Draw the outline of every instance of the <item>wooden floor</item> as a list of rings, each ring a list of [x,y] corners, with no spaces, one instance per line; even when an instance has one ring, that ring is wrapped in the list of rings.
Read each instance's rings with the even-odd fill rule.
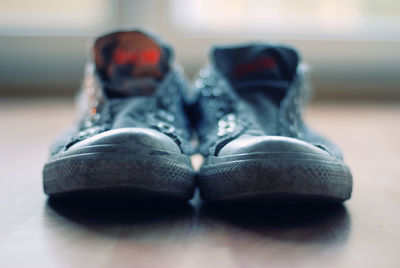
[[[49,144],[54,137],[74,120],[73,106],[69,101],[51,100],[27,100],[21,101],[0,99],[0,267],[236,267],[400,267],[400,104],[342,104],[324,103],[314,104],[307,112],[308,122],[341,146],[354,175],[355,187],[352,199],[343,206],[327,208],[312,207],[295,209],[286,207],[217,209],[203,205],[198,199],[180,207],[163,207],[145,208],[118,203],[69,203],[47,199],[41,189],[41,169],[46,158]]]

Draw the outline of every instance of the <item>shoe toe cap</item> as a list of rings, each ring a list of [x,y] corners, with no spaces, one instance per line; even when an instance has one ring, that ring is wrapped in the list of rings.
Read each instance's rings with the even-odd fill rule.
[[[256,153],[305,153],[321,155],[325,156],[329,156],[329,153],[309,143],[296,139],[288,137],[278,136],[248,136],[244,135],[227,144],[218,152],[218,156],[228,156],[237,154]]]
[[[152,129],[146,128],[122,128],[118,129],[115,129],[104,132],[76,143],[69,148],[71,150],[79,149],[81,148],[99,145],[111,145],[129,148],[142,147],[146,147],[151,149],[158,150],[180,153],[181,151],[178,145],[168,136],[158,131]]]

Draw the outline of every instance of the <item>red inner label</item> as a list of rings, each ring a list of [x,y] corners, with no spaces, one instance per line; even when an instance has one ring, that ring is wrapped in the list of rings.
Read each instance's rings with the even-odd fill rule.
[[[137,51],[128,50],[120,48],[117,48],[114,53],[113,56],[113,62],[118,65],[129,65],[142,66],[157,65],[160,59],[161,55],[161,54],[160,50],[156,49],[136,50]]]
[[[241,77],[246,75],[246,74],[255,72],[263,70],[267,70],[275,68],[277,64],[275,59],[271,57],[262,57],[254,60],[253,61],[244,63],[237,66],[236,67],[234,71],[236,76]]]

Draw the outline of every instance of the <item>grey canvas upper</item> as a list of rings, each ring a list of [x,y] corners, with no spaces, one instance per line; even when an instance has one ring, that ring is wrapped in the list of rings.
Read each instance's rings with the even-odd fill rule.
[[[309,96],[309,87],[307,83],[306,71],[302,64],[298,53],[292,48],[285,46],[259,43],[238,46],[224,46],[214,47],[211,52],[211,65],[202,70],[195,84],[199,97],[197,104],[196,127],[200,142],[200,152],[206,156],[217,156],[222,153],[226,155],[238,153],[226,148],[233,140],[240,140],[242,144],[248,146],[260,139],[255,137],[278,136],[289,137],[304,141],[337,159],[342,159],[342,155],[338,147],[306,126],[302,118],[302,110]]]
[[[189,123],[184,111],[184,104],[182,92],[186,91],[187,84],[181,72],[173,64],[173,53],[169,46],[147,33],[140,31],[134,30],[123,32],[116,32],[104,35],[96,39],[93,46],[93,54],[86,67],[80,95],[80,101],[83,105],[83,114],[79,122],[57,140],[51,148],[51,155],[56,156],[72,147],[80,144],[84,141],[101,133],[107,133],[111,130],[132,131],[141,132],[137,135],[152,136],[155,142],[162,142],[166,140],[165,135],[177,145],[166,147],[172,150],[176,147],[181,153],[190,154],[192,149],[189,143],[190,135]],[[163,147],[154,143],[155,147]]]

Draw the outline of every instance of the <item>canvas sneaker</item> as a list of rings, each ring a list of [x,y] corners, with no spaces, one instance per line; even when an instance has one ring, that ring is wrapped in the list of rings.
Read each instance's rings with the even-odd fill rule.
[[[57,140],[51,148],[50,157],[43,170],[43,178],[44,192],[51,196],[124,196],[143,198],[191,199],[194,189],[194,173],[190,161],[191,148],[189,123],[184,110],[183,92],[186,91],[187,84],[180,70],[172,63],[173,56],[170,47],[151,35],[139,30],[115,32],[101,36],[94,41],[91,57],[85,69],[80,103],[86,104],[80,121]]]
[[[339,148],[304,124],[301,111],[308,97],[309,89],[305,69],[296,50],[286,46],[257,43],[248,45],[215,47],[211,54],[211,64],[202,70],[194,84],[199,96],[196,108],[197,112],[195,118],[201,153],[205,156],[204,164],[199,173],[198,182],[202,198],[209,201],[249,201],[256,200],[291,201],[326,201],[341,202],[350,198],[352,190],[352,176],[349,169],[345,164]]]

